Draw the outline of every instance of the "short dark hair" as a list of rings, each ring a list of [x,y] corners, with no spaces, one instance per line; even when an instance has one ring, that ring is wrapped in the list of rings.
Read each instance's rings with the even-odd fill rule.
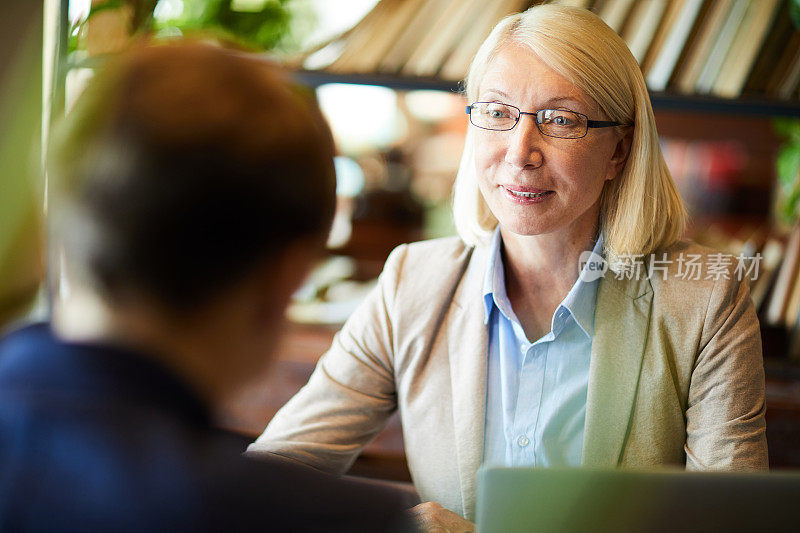
[[[93,80],[63,124],[51,147],[51,170],[64,214],[57,229],[68,256],[105,297],[116,298],[130,291],[141,291],[172,310],[185,310],[203,303],[242,277],[262,261],[300,239],[312,239],[318,247],[328,232],[335,205],[335,182],[332,136],[310,93],[292,85],[283,70],[264,60],[204,44],[185,43],[157,46],[140,46],[108,66]]]

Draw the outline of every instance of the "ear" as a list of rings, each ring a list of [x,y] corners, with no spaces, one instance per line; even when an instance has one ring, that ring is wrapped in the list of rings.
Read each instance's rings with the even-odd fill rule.
[[[605,180],[612,180],[622,171],[627,161],[632,143],[632,138],[633,134],[632,127],[627,127],[622,135],[618,139],[614,151],[610,160],[609,161],[608,173],[605,178]]]

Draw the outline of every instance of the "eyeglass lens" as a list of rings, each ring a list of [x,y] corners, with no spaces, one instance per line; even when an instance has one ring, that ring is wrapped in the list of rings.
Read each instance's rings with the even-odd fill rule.
[[[566,110],[547,109],[538,111],[535,117],[539,130],[545,135],[562,138],[578,138],[586,135],[588,126],[586,117],[578,113]],[[470,119],[473,125],[486,129],[502,131],[513,129],[520,117],[520,110],[516,107],[505,104],[493,102],[477,102],[471,106]]]

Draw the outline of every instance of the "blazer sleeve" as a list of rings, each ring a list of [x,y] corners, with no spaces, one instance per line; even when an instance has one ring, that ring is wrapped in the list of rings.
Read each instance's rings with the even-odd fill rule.
[[[732,278],[717,280],[711,292],[698,352],[691,378],[686,415],[686,467],[690,470],[718,469],[733,470],[759,470],[768,468],[768,460],[765,423],[765,383],[759,324],[746,281],[741,282]]]
[[[326,472],[342,474],[348,470],[365,445],[378,434],[397,407],[393,362],[393,343],[392,310],[406,249],[404,244],[393,251],[386,263],[377,285],[336,335],[330,349],[320,359],[309,381],[275,416],[261,436],[248,447],[247,455],[257,458],[263,454],[273,454],[292,459]]]

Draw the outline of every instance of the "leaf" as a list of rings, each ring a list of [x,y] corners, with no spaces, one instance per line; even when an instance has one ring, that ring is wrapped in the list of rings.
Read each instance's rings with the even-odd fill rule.
[[[800,28],[800,0],[791,0],[789,7],[792,20],[797,28]]]
[[[122,7],[126,5],[125,0],[107,0],[104,2],[91,5],[90,11],[86,18],[87,21],[92,17],[99,13],[104,11],[117,9]]]
[[[797,181],[798,175],[800,171],[800,145],[794,144],[786,144],[780,150],[776,162],[776,168],[778,175],[779,181],[784,185],[790,184]]]
[[[780,213],[787,222],[794,223],[797,217],[797,209],[798,201],[800,198],[800,186],[795,182],[795,187],[791,190],[781,203]]]
[[[291,30],[291,11],[287,6],[290,0],[273,0],[263,3],[259,10],[247,11],[239,11],[232,8],[233,0],[183,0],[183,13],[173,20],[159,21],[158,28],[173,27],[183,32],[210,32],[216,35],[224,35],[229,39],[256,50],[266,50],[273,49],[284,41]]]

